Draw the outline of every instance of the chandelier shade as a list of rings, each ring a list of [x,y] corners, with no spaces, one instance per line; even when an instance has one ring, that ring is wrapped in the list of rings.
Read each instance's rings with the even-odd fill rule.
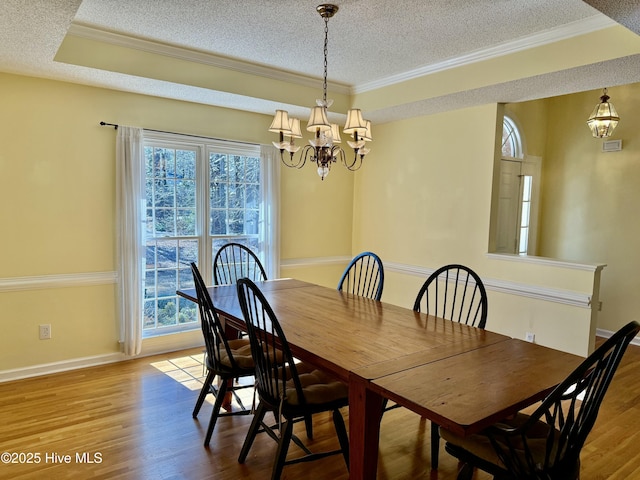
[[[318,129],[322,131],[331,129],[331,126],[328,120],[326,113],[326,109],[320,106],[312,107],[307,127],[307,131],[314,132]]]
[[[325,22],[323,95],[322,99],[316,101],[317,105],[311,108],[306,130],[315,134],[314,138],[309,140],[309,144],[305,146],[297,159],[293,156],[302,148],[294,143],[296,138],[302,138],[299,119],[289,117],[288,112],[284,110],[277,110],[268,131],[279,134],[279,141],[272,144],[280,151],[281,160],[285,166],[295,168],[302,168],[307,161],[314,162],[318,174],[322,180],[328,175],[332,165],[339,160],[348,170],[355,171],[361,167],[365,155],[369,153],[371,149],[365,147],[365,141],[372,141],[371,128],[371,122],[363,118],[361,110],[356,108],[350,109],[347,113],[347,119],[343,132],[352,137],[354,141],[348,140],[347,144],[353,149],[353,160],[348,160],[345,151],[338,145],[341,141],[339,126],[334,123],[330,123],[328,119],[328,108],[334,103],[327,96],[328,21],[338,10],[338,6],[331,4],[321,4],[316,9]]]
[[[600,103],[596,105],[592,113],[587,122],[587,124],[591,131],[593,136],[597,138],[603,138],[610,137],[619,122],[619,116],[614,106],[608,101],[610,97],[607,94],[607,89],[605,88],[600,99]]]
[[[276,110],[276,113],[272,122],[268,130],[276,133],[281,132],[285,134],[291,134],[290,121],[288,116],[288,112],[281,110]]]

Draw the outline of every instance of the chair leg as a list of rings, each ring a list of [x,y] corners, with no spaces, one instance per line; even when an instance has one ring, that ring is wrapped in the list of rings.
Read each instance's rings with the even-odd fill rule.
[[[193,411],[192,414],[192,418],[197,418],[200,409],[203,404],[206,397],[211,391],[211,386],[215,377],[215,374],[209,370],[206,377],[201,390]]]
[[[306,430],[306,434],[308,439],[311,440],[313,439],[313,422],[312,415],[306,415],[304,419],[305,423]]]
[[[293,420],[286,419],[281,426],[280,437],[277,448],[275,461],[273,467],[271,480],[280,480],[285,461],[292,435],[293,427]]]
[[[349,440],[345,425],[344,420],[341,413],[339,409],[333,410],[333,418],[334,424],[339,442],[347,468],[349,470]]]
[[[245,461],[248,454],[260,428],[262,422],[266,413],[266,409],[262,403],[259,403],[251,424],[246,436],[240,453],[238,458],[238,462],[242,464]]]
[[[431,466],[432,470],[438,470],[439,449],[440,439],[439,430],[439,426],[433,422],[431,422]]]
[[[458,474],[457,479],[458,480],[472,480],[474,469],[470,464],[464,463],[461,467]]]
[[[223,402],[224,402],[227,391],[227,379],[221,379],[220,385],[217,392],[206,435],[204,443],[205,448],[209,446],[210,440]]]

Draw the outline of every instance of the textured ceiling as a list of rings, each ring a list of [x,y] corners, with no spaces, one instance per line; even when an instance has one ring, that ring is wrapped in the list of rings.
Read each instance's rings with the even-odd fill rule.
[[[150,41],[160,46],[173,47],[272,71],[274,75],[287,74],[313,80],[320,87],[324,22],[316,12],[317,0],[4,0],[0,15],[0,71],[37,76],[265,113],[273,111],[276,105],[273,101],[179,83],[159,80],[53,61],[67,33],[77,29],[118,34],[122,37]],[[339,13],[329,21],[328,76],[331,84],[353,92],[364,91],[473,59],[493,50],[508,52],[510,48],[521,48],[544,37],[605,27],[614,24],[602,11],[613,18],[617,15],[635,23],[636,2],[613,2],[628,7],[611,12],[607,2],[571,0],[451,0],[446,2],[430,0],[339,0]],[[633,56],[541,76],[487,86],[369,112],[369,119],[382,122],[481,103],[518,101],[640,81],[640,58]]]

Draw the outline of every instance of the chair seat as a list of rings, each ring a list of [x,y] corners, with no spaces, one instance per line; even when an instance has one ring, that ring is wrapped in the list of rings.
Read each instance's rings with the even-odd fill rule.
[[[238,367],[245,369],[252,369],[255,367],[251,352],[250,340],[242,338],[243,339],[228,340],[228,344],[230,348],[230,352]],[[227,355],[226,351],[222,351],[220,362],[231,369],[232,365],[228,355]]]
[[[481,433],[463,437],[441,427],[439,436],[449,443],[462,448],[477,457],[505,469],[504,463],[499,458],[488,436]],[[531,454],[537,463],[543,464],[549,431],[549,425],[539,420],[534,426],[527,430],[527,446],[530,450]],[[515,417],[509,418],[497,423],[496,426],[503,428],[514,428],[521,427],[531,417],[522,413],[518,413]],[[524,457],[524,446],[523,441],[511,438],[511,445],[519,456]],[[510,447],[496,439],[506,451]],[[554,455],[555,451],[550,452]]]
[[[307,405],[316,405],[336,402],[344,400],[346,405],[348,398],[348,388],[346,384],[328,375],[324,372],[308,365],[304,363],[297,363],[296,367],[302,388],[305,401]],[[292,380],[288,380],[286,387],[286,403],[290,405],[300,405],[299,398]]]

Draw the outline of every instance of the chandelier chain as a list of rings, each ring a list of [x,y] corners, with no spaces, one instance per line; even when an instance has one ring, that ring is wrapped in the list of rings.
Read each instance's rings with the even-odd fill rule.
[[[325,107],[327,103],[327,75],[328,59],[327,61],[328,53],[328,24],[329,16],[324,18],[325,23],[325,27],[324,31],[325,35],[324,44],[324,66],[323,89],[323,98]]]

